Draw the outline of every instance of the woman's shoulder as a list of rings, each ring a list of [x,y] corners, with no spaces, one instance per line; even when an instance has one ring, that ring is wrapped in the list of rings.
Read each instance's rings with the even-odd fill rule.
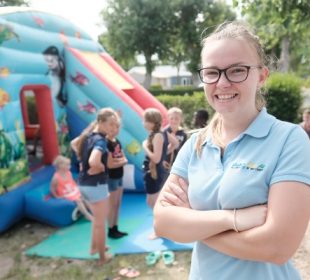
[[[278,120],[277,119],[272,127],[273,133],[276,137],[284,137],[288,138],[295,139],[298,141],[300,141],[303,139],[307,140],[308,137],[307,136],[304,130],[300,124],[295,124],[290,122]]]

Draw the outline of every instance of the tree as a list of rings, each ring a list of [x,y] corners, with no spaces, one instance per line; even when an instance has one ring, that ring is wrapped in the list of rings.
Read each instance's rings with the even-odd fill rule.
[[[290,57],[292,50],[292,44],[293,40],[298,39],[300,35],[306,32],[309,32],[310,24],[310,19],[309,14],[310,4],[308,0],[234,0],[234,6],[241,6],[242,13],[248,16],[249,21],[257,28],[258,34],[265,42],[266,48],[273,52],[278,48],[280,51],[279,70],[283,72],[288,72],[290,67]]]
[[[153,56],[157,55],[159,59],[164,58],[168,52],[171,29],[173,27],[171,15],[172,13],[170,2],[165,0],[108,0],[106,9],[102,12],[103,20],[109,32],[99,38],[100,43],[106,43],[107,48],[117,60],[130,61],[138,54],[143,54],[146,62],[146,71],[147,73],[144,85],[148,89],[150,85],[152,72],[155,67]]]
[[[137,54],[143,54],[145,58],[147,74],[145,84],[148,89],[151,79],[151,74],[156,64],[152,58],[156,55],[159,60],[171,63],[175,65],[179,68],[182,62],[187,62],[187,66],[190,71],[196,75],[196,71],[200,63],[200,48],[201,34],[206,27],[213,26],[218,24],[226,20],[231,20],[235,18],[234,14],[224,2],[211,0],[173,0],[169,1],[163,0],[109,0],[107,7],[102,13],[103,19],[108,31],[106,34],[101,35],[99,40],[118,61],[126,65],[131,64]]]
[[[176,18],[175,22],[176,32],[175,30],[176,44],[173,43],[171,52],[175,55],[170,57],[174,58],[178,57],[177,63],[180,61],[186,61],[188,70],[193,73],[194,77],[198,78],[196,70],[199,68],[200,62],[201,43],[202,36],[206,36],[213,31],[213,27],[225,21],[230,21],[235,19],[235,15],[224,1],[203,0],[205,1],[197,0],[173,0],[173,8],[176,12],[174,14]]]
[[[9,6],[29,6],[29,1],[25,0],[0,0],[0,7]]]

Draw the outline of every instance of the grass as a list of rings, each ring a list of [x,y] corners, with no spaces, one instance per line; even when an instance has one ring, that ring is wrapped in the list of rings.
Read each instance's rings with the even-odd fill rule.
[[[94,260],[59,259],[51,258],[31,257],[24,255],[23,251],[51,235],[57,229],[28,220],[24,220],[0,236],[0,279],[29,280],[27,279],[58,280],[84,279],[91,280],[102,280],[109,277],[112,279],[118,275],[118,272],[121,268],[130,266],[140,271],[141,274],[138,279],[174,280],[172,279],[183,280],[188,279],[191,251],[181,251],[175,252],[176,262],[170,267],[165,266],[161,259],[154,267],[147,267],[145,260],[146,254],[122,255],[115,256],[111,262],[98,268]]]
[[[176,261],[172,266],[166,267],[161,259],[154,267],[148,267],[145,262],[145,258],[146,254],[122,255],[117,256],[109,263],[101,267],[95,266],[95,261],[89,260],[57,259],[51,258],[29,257],[22,254],[26,249],[38,243],[53,233],[57,229],[28,220],[23,220],[9,230],[0,235],[0,279],[13,280],[30,280],[34,279],[47,280],[76,280],[80,279],[85,280],[104,280],[108,278],[112,279],[118,276],[118,272],[121,268],[130,266],[140,271],[141,275],[136,279],[147,280],[184,280],[188,278],[191,251],[175,252]],[[310,267],[309,263],[310,255],[310,225],[303,241],[293,258],[293,262],[301,273],[302,279],[310,279]]]

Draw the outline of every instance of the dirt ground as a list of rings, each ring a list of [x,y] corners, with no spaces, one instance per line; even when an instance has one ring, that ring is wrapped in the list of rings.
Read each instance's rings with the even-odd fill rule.
[[[142,273],[138,279],[145,280],[169,280],[174,279],[179,280],[183,280],[187,279],[190,263],[190,252],[176,252],[176,260],[172,267],[166,267],[161,261],[154,267],[147,267],[145,264],[145,254],[134,255],[116,256],[112,261],[104,267],[99,268],[95,266],[94,261],[73,260],[65,259],[54,259],[34,257],[28,257],[23,254],[24,250],[36,244],[50,235],[56,229],[51,227],[27,220],[24,220],[8,231],[0,235],[0,279],[23,279],[21,280],[34,279],[58,280],[69,279],[85,279],[90,280],[95,279],[112,279],[117,276],[118,270],[122,267],[133,266]],[[302,279],[306,280],[310,279],[310,224],[307,232],[301,245],[292,260],[301,273]]]

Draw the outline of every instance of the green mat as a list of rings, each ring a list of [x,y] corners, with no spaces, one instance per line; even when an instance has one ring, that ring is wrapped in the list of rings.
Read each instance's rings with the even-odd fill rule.
[[[152,211],[146,204],[145,199],[145,195],[141,194],[124,194],[120,217],[119,226],[120,230],[128,232],[129,235],[120,239],[107,239],[107,244],[110,248],[110,252],[114,254],[123,254],[144,253],[159,250],[192,250],[192,244],[186,244],[176,243],[166,239],[159,238],[155,240],[149,240],[148,237],[153,231],[152,225],[153,221]],[[91,223],[83,218],[73,224],[65,228],[59,230],[45,240],[26,251],[26,255],[33,255],[45,257],[58,257],[84,259],[97,259],[99,254],[92,256],[89,253],[91,234]]]

